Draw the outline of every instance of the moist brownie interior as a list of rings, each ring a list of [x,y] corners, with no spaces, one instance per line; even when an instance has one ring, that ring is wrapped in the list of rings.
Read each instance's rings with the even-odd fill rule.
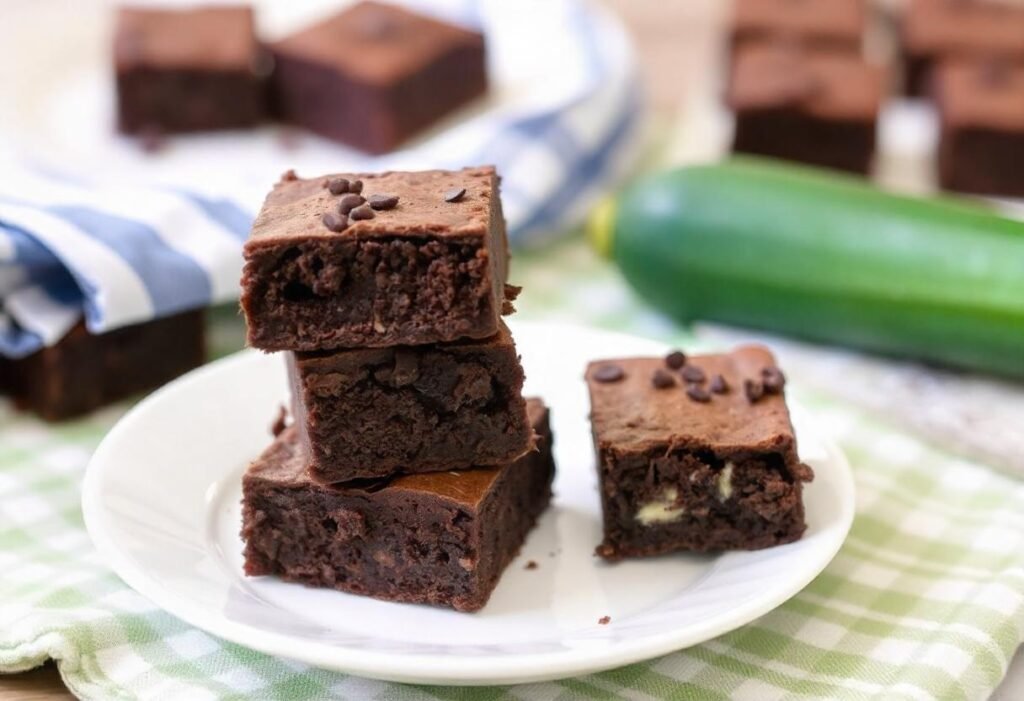
[[[269,195],[245,247],[242,304],[247,317],[250,345],[263,349],[313,351],[344,347],[380,347],[450,341],[465,337],[481,338],[493,335],[505,304],[507,263],[504,223],[494,168],[477,168],[454,172],[385,173],[377,175],[348,174],[309,179],[284,178]],[[330,231],[322,221],[327,214],[336,212],[341,198],[330,193],[327,183],[336,178],[363,182],[362,195],[389,194],[398,196],[398,205],[367,220],[351,220],[341,232]],[[457,202],[447,202],[444,195],[453,187],[467,190]]]
[[[245,568],[247,575],[275,575],[285,580],[396,601],[449,606],[461,611],[476,611],[485,604],[501,573],[518,552],[525,537],[549,502],[554,468],[548,413],[542,402],[529,399],[530,422],[539,437],[537,448],[512,463],[501,467],[412,475],[345,489],[323,486],[309,479],[306,456],[294,427],[285,428],[268,450],[250,467],[243,479],[243,529]]]
[[[494,338],[435,345],[377,349],[354,349],[321,354],[288,354],[297,423],[310,451],[313,477],[327,483],[387,476],[397,471],[422,472],[506,463],[524,453],[531,445],[532,433],[521,393],[524,376],[510,332],[503,323]]]

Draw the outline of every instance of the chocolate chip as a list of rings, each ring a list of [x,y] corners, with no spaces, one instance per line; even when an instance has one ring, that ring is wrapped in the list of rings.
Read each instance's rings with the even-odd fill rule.
[[[602,625],[606,625],[610,623],[611,621],[611,617],[606,615],[598,619],[598,624]]]
[[[620,366],[613,364],[604,364],[595,369],[592,375],[594,380],[600,383],[611,383],[620,381],[625,377],[625,373]]]
[[[786,380],[784,374],[777,367],[771,366],[762,369],[761,373],[764,392],[770,394],[777,394],[781,392],[785,385]]]
[[[691,383],[700,383],[705,381],[706,375],[702,369],[693,365],[687,365],[682,368],[681,374],[684,380]]]
[[[331,194],[336,195],[340,195],[349,192],[349,188],[350,184],[347,178],[334,178],[329,181],[327,186]]]
[[[357,194],[349,193],[341,197],[338,202],[338,212],[344,215],[349,214],[352,210],[366,202],[364,198]]]
[[[701,403],[706,403],[711,400],[711,396],[707,390],[702,387],[695,385],[688,385],[686,391],[687,396],[692,400]]]
[[[728,384],[724,377],[720,374],[717,374],[713,376],[709,385],[709,389],[712,393],[721,394],[726,394],[730,389]]]
[[[676,382],[670,373],[658,367],[653,374],[651,380],[653,386],[658,389],[666,389],[675,386]]]
[[[331,212],[323,214],[322,221],[323,225],[329,230],[333,232],[340,232],[346,229],[348,225],[348,217],[342,214],[338,214]]]
[[[289,169],[283,173],[280,177],[280,181],[285,182],[294,181],[299,179],[294,169]]]
[[[750,403],[754,403],[760,400],[764,395],[764,387],[760,381],[748,379],[744,381],[744,392]]]
[[[466,188],[454,188],[447,190],[444,196],[445,202],[454,203],[461,201],[464,197],[466,193]]]
[[[355,194],[361,194],[363,187],[363,182],[360,180],[352,180],[349,184],[348,192]]]
[[[525,568],[525,569],[529,570],[533,570],[538,569],[539,566],[537,562],[533,560],[531,560],[526,563]]]
[[[676,370],[681,368],[685,365],[687,357],[681,350],[674,350],[665,357],[665,365],[671,369]]]
[[[356,221],[373,219],[375,215],[372,209],[364,204],[352,209],[349,215],[351,219],[356,220]]]
[[[374,194],[369,196],[368,201],[370,207],[375,210],[390,210],[397,206],[399,199],[398,195],[386,194]]]

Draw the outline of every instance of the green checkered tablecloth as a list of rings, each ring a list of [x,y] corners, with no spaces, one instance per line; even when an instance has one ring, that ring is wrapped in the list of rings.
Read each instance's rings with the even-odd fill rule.
[[[52,428],[0,406],[0,672],[18,672],[55,658],[70,690],[87,699],[365,699],[610,699],[614,698],[745,699],[760,701],[793,697],[839,699],[984,699],[996,688],[1024,634],[1024,484],[938,450],[835,401],[812,395],[801,397],[835,435],[854,465],[858,490],[857,517],[849,539],[831,565],[798,596],[756,622],[707,643],[640,664],[582,678],[516,687],[463,689],[396,685],[321,671],[226,644],[171,617],[125,586],[99,559],[85,534],[79,504],[79,486],[88,456],[125,407],[103,411],[87,419]],[[687,337],[635,301],[610,268],[597,261],[579,241],[573,241],[517,257],[514,277],[526,288],[519,304],[523,316],[572,320],[679,341]],[[239,346],[242,328],[231,310],[215,315],[215,346],[222,352]]]

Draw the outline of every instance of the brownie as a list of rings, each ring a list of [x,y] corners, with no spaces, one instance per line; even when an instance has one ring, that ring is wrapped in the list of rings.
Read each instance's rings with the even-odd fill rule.
[[[733,47],[738,48],[750,42],[785,40],[794,42],[809,48],[850,52],[855,54],[860,52],[866,30],[866,15],[864,0],[736,0],[733,7],[731,34]]]
[[[911,95],[922,95],[929,91],[931,71],[938,61],[949,59],[996,59],[1024,64],[1024,7],[991,0],[912,0],[904,16],[901,33],[902,49],[904,54],[906,92]]]
[[[449,113],[487,91],[484,40],[481,34],[441,22],[396,6],[363,1],[303,31],[272,44],[275,63],[272,84],[274,110],[283,119],[372,154],[389,151]]]
[[[19,407],[33,412],[50,422],[76,417],[108,404],[159,386],[202,364],[205,358],[204,315],[202,310],[195,310],[95,335],[89,334],[83,322],[77,325],[55,345],[18,360],[0,358],[0,394],[10,394]]]
[[[607,560],[654,555],[680,550],[699,552],[738,549],[758,549],[798,540],[805,531],[802,483],[812,478],[812,470],[801,463],[784,396],[784,379],[769,350],[750,345],[726,354],[697,356],[678,363],[680,356],[601,361],[590,364],[586,374],[591,400],[591,414],[603,510],[604,537],[596,552]]]
[[[118,11],[114,40],[118,125],[124,133],[146,134],[247,127],[257,124],[265,115],[266,95],[261,71],[269,62],[255,37],[252,9],[240,6],[208,6],[188,9],[122,8]]]
[[[241,304],[247,318],[249,345],[265,350],[317,351],[344,348],[426,344],[492,336],[498,332],[501,313],[509,311],[513,288],[506,289],[507,244],[496,173],[491,166],[451,171],[391,172],[376,174],[343,174],[302,180],[289,173],[269,193],[245,246]],[[372,209],[369,202],[349,211],[349,207],[375,195],[389,195],[398,199],[389,209]],[[360,196],[345,190],[360,189]]]
[[[326,483],[386,477],[396,472],[416,473],[509,463],[532,446],[532,433],[521,393],[524,377],[512,336],[503,323],[498,334],[490,339],[455,342],[451,344],[344,350],[332,352],[288,354],[296,420],[310,458],[311,477]]]
[[[857,57],[802,49],[790,45],[762,44],[744,48],[737,53],[732,68],[727,100],[735,115],[733,150],[863,174],[868,173],[875,147],[876,127],[883,91],[883,71]]]
[[[940,115],[939,177],[942,188],[968,193],[1018,197],[1024,197],[1024,178],[1020,175],[1024,160],[1024,65],[1013,66],[997,62],[964,60],[944,63],[936,70],[935,77],[936,98]]]
[[[275,575],[286,580],[394,601],[445,606],[466,612],[484,607],[502,572],[518,552],[526,536],[550,501],[554,466],[548,412],[538,399],[528,400],[530,421],[538,436],[536,449],[503,466],[405,476],[356,488],[325,487],[309,478],[307,456],[294,426],[284,430],[265,453],[250,467],[243,479],[243,527],[245,570],[247,575]]]

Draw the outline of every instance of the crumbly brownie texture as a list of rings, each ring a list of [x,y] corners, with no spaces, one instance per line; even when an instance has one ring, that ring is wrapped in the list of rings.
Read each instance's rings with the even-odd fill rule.
[[[159,386],[202,364],[205,358],[204,315],[200,309],[119,329],[100,335],[91,335],[81,322],[55,345],[18,360],[0,358],[0,394],[10,394],[21,408],[31,411],[48,421],[57,421],[75,417],[111,403]]]
[[[825,50],[840,50],[856,54],[860,51],[866,28],[866,14],[863,0],[736,0],[733,7],[732,36],[733,45],[737,48],[748,42],[782,40],[795,42],[807,47]]]
[[[1021,168],[1024,163],[1024,65],[1013,66],[997,61],[954,61],[939,66],[935,76],[935,90],[940,116],[941,131],[939,154],[939,174],[941,186],[946,189],[968,193],[1017,197],[1024,197],[1024,180],[1021,176]]]
[[[868,172],[875,147],[876,123],[882,97],[883,82],[881,70],[854,56],[809,51],[786,45],[758,45],[739,50],[733,65],[727,100],[737,116],[733,147],[735,151],[779,158],[858,173]]]
[[[539,438],[536,450],[503,467],[405,476],[364,489],[342,489],[322,486],[308,478],[306,457],[294,428],[287,428],[250,468],[243,479],[243,528],[245,571],[248,575],[275,575],[285,580],[399,602],[426,603],[472,612],[484,607],[501,574],[520,549],[526,535],[550,501],[554,466],[547,410],[539,400],[529,400],[530,421]]]
[[[123,8],[118,11],[114,42],[114,55],[118,101],[118,126],[125,133],[177,132],[254,126],[264,117],[266,99],[261,69],[268,61],[255,36],[252,10],[246,7],[208,7],[179,10],[138,8]]]
[[[498,334],[490,339],[437,345],[345,350],[329,353],[288,354],[297,424],[310,456],[311,477],[325,483],[385,477],[399,471],[407,473],[462,469],[470,466],[507,464],[532,446],[532,433],[521,393],[524,377],[512,337],[503,323]]]
[[[802,483],[813,478],[811,469],[799,462],[795,439],[783,393],[784,380],[769,350],[751,345],[723,355],[698,356],[681,362],[656,357],[592,362],[587,372],[603,510],[604,538],[596,553],[609,560],[654,555],[679,550],[702,552],[733,549],[758,549],[798,540],[805,530]]]
[[[267,198],[245,246],[241,304],[248,322],[248,343],[263,350],[315,351],[345,348],[424,344],[494,336],[502,313],[510,312],[514,288],[506,288],[507,244],[497,179],[493,166],[453,171],[391,172],[376,174],[339,174],[304,180],[287,173]],[[398,199],[385,209],[373,209],[374,195],[390,195]]]
[[[272,82],[274,109],[284,120],[302,125],[320,134],[371,153],[388,152],[444,115],[486,92],[487,82],[483,36],[394,6],[365,1],[271,46],[276,66]]]
[[[901,42],[904,54],[906,92],[911,95],[921,95],[930,91],[932,70],[939,61],[950,59],[997,59],[1024,64],[1024,8],[1004,2],[984,0],[911,0],[902,21]]]

